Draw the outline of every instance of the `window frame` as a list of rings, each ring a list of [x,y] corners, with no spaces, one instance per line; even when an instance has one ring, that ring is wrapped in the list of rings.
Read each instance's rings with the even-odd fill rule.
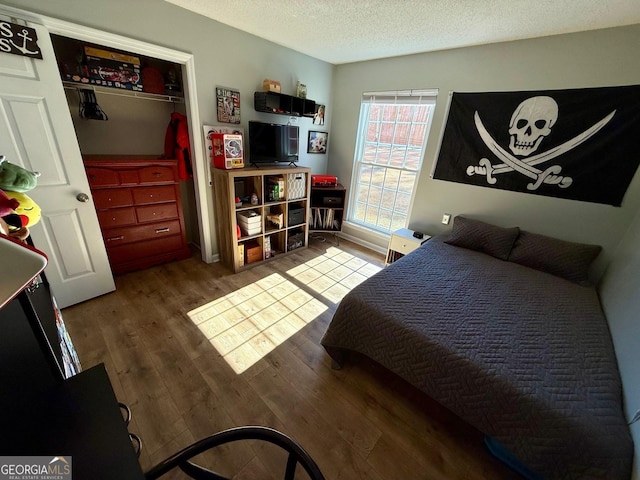
[[[408,226],[416,196],[417,188],[423,168],[425,155],[437,103],[438,89],[427,89],[425,90],[412,90],[373,92],[365,92],[362,96],[359,115],[350,186],[351,195],[350,195],[346,222],[354,226],[375,234],[389,236],[398,228],[404,228]],[[410,141],[405,144],[403,166],[386,165],[363,161],[365,153],[366,139],[369,124],[369,113],[372,105],[389,105],[387,104],[404,105],[429,105],[428,118],[424,124],[425,134],[420,150],[417,169],[413,170],[406,167],[406,154]],[[403,227],[393,226],[393,219],[388,229],[355,218],[358,201],[358,188],[360,184],[360,174],[363,164],[381,168],[400,171],[400,175],[405,171],[415,175],[415,180],[412,187],[406,216]],[[394,121],[394,131],[398,124],[397,117]],[[413,117],[409,125],[415,125]],[[401,190],[396,186],[396,194]]]

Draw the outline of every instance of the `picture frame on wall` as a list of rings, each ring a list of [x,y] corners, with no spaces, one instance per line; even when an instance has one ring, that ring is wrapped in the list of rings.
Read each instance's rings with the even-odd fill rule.
[[[325,105],[320,104],[316,104],[315,109],[315,111],[313,119],[313,124],[316,125],[324,125],[325,113],[326,109]]]
[[[308,142],[307,153],[318,154],[322,154],[326,153],[327,149],[328,136],[328,132],[314,131],[309,131],[308,138]]]
[[[240,92],[234,89],[223,87],[216,87],[217,115],[218,122],[238,124],[240,123]]]

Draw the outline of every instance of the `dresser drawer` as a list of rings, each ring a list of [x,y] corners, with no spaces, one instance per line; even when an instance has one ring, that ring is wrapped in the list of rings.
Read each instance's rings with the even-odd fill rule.
[[[98,217],[100,225],[103,230],[114,227],[135,224],[136,222],[136,213],[133,207],[129,208],[120,208],[104,211],[98,211]]]
[[[164,204],[160,204],[139,207],[135,207],[138,222],[153,222],[166,219],[178,218],[178,211],[176,203],[168,203]]]
[[[117,171],[105,168],[90,167],[86,169],[86,172],[90,187],[120,186],[120,181],[119,176]]]
[[[150,167],[141,168],[138,172],[140,184],[151,183],[173,183],[177,181],[172,168],[161,166],[152,166]]]
[[[105,209],[133,205],[132,195],[130,189],[107,189],[103,190],[97,190],[93,191],[93,197],[95,205],[97,209]]]
[[[178,259],[178,252],[181,253],[186,248],[181,235],[172,235],[165,237],[147,241],[121,245],[111,247],[107,246],[107,252],[112,265],[116,265],[140,260],[146,258],[174,252],[175,252]]]
[[[171,186],[162,186],[152,187],[136,188],[132,189],[134,201],[136,205],[158,203],[171,202],[176,200],[176,192],[174,186],[170,185]]]
[[[129,243],[164,237],[172,235],[181,234],[180,222],[176,219],[163,222],[134,226],[111,229],[105,231],[104,236],[105,242],[108,247]]]
[[[118,170],[120,185],[125,186],[134,186],[140,183],[140,182],[137,170],[123,170]]]

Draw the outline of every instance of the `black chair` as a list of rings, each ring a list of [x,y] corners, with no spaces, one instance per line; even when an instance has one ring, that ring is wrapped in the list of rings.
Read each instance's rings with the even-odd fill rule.
[[[298,463],[302,466],[312,480],[324,480],[322,473],[315,462],[301,446],[289,437],[271,428],[254,426],[243,426],[219,432],[196,442],[166,459],[145,473],[146,480],[155,480],[167,473],[174,468],[178,467],[193,479],[200,480],[230,480],[229,478],[218,474],[199,465],[192,463],[190,459],[212,448],[232,442],[244,440],[261,440],[277,445],[289,453],[286,466],[284,480],[293,480],[295,475],[296,467]]]

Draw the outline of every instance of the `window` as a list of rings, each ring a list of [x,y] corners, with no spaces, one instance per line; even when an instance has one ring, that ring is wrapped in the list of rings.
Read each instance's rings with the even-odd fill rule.
[[[413,201],[417,180],[419,176],[436,100],[437,90],[421,91],[364,93],[362,100],[354,160],[349,217],[350,222],[375,231],[386,234],[407,226],[410,211]]]

